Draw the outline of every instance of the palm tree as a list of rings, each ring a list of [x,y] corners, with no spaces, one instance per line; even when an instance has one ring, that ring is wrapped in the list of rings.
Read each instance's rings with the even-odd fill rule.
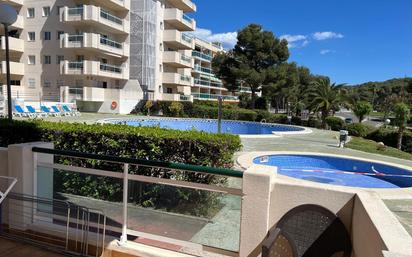
[[[313,82],[313,86],[309,89],[308,94],[309,105],[311,110],[318,113],[319,111],[321,114],[322,128],[326,128],[326,119],[330,114],[333,111],[339,110],[341,103],[342,105],[343,100],[342,87],[346,84],[339,84],[333,83],[332,85],[329,78],[320,77],[317,81]]]
[[[394,112],[395,117],[394,122],[397,127],[398,125],[398,134],[397,147],[400,151],[402,147],[402,143],[403,135],[407,125],[407,123],[411,117],[409,107],[404,103],[399,103],[394,106],[393,114]]]

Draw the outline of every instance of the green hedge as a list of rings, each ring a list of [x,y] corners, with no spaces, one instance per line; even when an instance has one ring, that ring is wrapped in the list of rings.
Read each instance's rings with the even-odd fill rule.
[[[370,133],[375,130],[375,128],[369,125],[364,124],[360,123],[354,123],[346,126],[346,129],[349,133],[349,135],[359,137],[365,137]]]
[[[92,125],[64,123],[15,121],[11,124],[4,120],[0,120],[0,146],[6,146],[13,143],[19,143],[33,141],[45,141],[54,143],[56,149],[67,150],[106,155],[184,163],[198,165],[231,168],[233,163],[233,154],[241,149],[241,143],[238,136],[223,134],[219,135],[193,131],[184,131],[168,130],[155,127],[135,127],[123,125]],[[209,192],[146,184],[136,185],[131,188],[132,192],[130,201],[146,206],[177,211],[181,213],[208,216],[210,211],[219,203],[217,195]],[[121,182],[117,179],[81,175],[72,173],[60,172],[55,175],[55,189],[61,192],[113,201],[121,201]],[[201,183],[211,183],[216,184],[225,183],[224,179],[208,175],[181,172],[177,173],[165,170],[132,167],[132,172],[158,177],[176,179]],[[87,161],[59,158],[57,162],[74,164],[86,167],[120,171],[123,169],[117,165],[91,160]],[[211,208],[196,208],[200,203],[208,205]]]
[[[397,140],[398,132],[395,130],[391,128],[381,128],[378,130],[376,130],[370,133],[366,138],[378,142],[383,142],[385,145],[397,148]],[[407,130],[404,134],[402,142],[402,150],[409,153],[412,153],[412,132]]]
[[[346,124],[345,125],[345,121],[338,117],[327,117],[326,120],[327,125],[333,130],[335,131],[339,131],[345,128]]]

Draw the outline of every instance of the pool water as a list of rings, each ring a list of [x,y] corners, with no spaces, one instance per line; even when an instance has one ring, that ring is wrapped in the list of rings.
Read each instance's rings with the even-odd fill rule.
[[[179,130],[194,130],[212,133],[217,133],[218,129],[218,125],[217,120],[189,119],[137,119],[133,120],[117,121],[115,122],[135,126],[157,126],[163,128]],[[252,122],[234,121],[222,121],[221,128],[221,132],[225,133],[241,135],[266,134],[267,135],[272,134],[275,132],[281,132],[283,133],[304,131],[305,129],[301,127],[284,125]]]
[[[278,173],[287,176],[299,179],[320,183],[336,185],[365,188],[397,188],[412,187],[412,171],[388,165],[377,163],[338,157],[303,155],[272,155],[255,158],[253,162],[256,164],[274,166],[278,167]]]

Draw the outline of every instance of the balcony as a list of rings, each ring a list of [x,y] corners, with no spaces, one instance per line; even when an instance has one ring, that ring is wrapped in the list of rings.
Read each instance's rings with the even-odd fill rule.
[[[213,58],[211,55],[205,54],[198,51],[192,51],[192,56],[197,59],[199,59],[205,61],[211,62]]]
[[[207,100],[211,100],[215,101],[216,100],[220,97],[221,97],[226,101],[237,101],[239,100],[237,96],[218,95],[213,94],[201,93],[192,93],[192,97],[193,95],[194,99]]]
[[[130,0],[99,0],[99,3],[104,4],[108,8],[112,10],[125,11],[130,10]]]
[[[191,50],[193,45],[193,38],[177,30],[165,30],[164,33],[163,41],[178,49],[187,50]]]
[[[61,22],[67,22],[73,24],[87,24],[96,26],[100,27],[105,30],[109,31],[113,33],[124,34],[129,34],[130,30],[130,24],[123,19],[112,14],[104,10],[99,7],[91,5],[82,5],[84,6],[76,7],[72,8],[64,7],[61,13]]]
[[[194,65],[194,70],[200,73],[202,73],[208,75],[214,75],[213,70],[211,68],[207,68],[200,65]]]
[[[195,4],[192,1],[188,0],[168,0],[169,3],[175,7],[179,9],[184,11],[185,12],[196,12],[197,8]]]
[[[12,79],[17,78],[21,78],[25,73],[25,67],[23,63],[11,62],[10,63],[10,69],[11,77]],[[0,66],[0,76],[3,78],[5,78],[6,74],[6,61],[1,61]]]
[[[189,95],[175,94],[168,94],[164,93],[163,95],[162,93],[162,100],[165,101],[188,101],[192,102],[193,100],[193,96]]]
[[[191,86],[192,84],[192,78],[189,76],[183,75],[176,73],[163,73],[163,84],[173,85],[182,86]]]
[[[227,89],[223,87],[223,83],[219,81],[204,80],[204,79],[195,78],[194,81],[194,85],[198,87],[209,88],[221,89],[226,91]]]
[[[191,68],[193,67],[192,58],[190,57],[175,51],[167,51],[163,52],[163,63],[173,66],[177,68]]]
[[[195,20],[189,17],[182,11],[178,9],[174,8],[169,8],[165,10],[164,16],[164,20],[172,25],[172,26],[181,31],[194,31],[196,27],[196,23]]]
[[[9,37],[9,46],[10,52],[23,53],[24,51],[24,40],[12,37]],[[6,45],[5,36],[1,36],[0,39],[0,49],[1,51],[5,51],[6,49]]]
[[[65,34],[61,39],[61,48],[79,48],[87,50],[93,50],[99,52],[103,52],[106,54],[119,57],[129,57],[129,48],[130,50],[129,44],[125,43],[118,42],[107,38],[102,37],[100,34],[88,33],[82,33],[84,34],[74,35]]]
[[[121,66],[106,64],[96,61],[88,61],[78,62],[63,61],[61,64],[61,75],[75,75],[92,76],[108,78],[125,80],[129,79],[129,70]]]

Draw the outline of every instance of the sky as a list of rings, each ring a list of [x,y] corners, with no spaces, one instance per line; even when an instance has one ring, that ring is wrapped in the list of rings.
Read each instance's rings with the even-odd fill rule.
[[[197,29],[194,34],[199,37],[213,41],[221,41],[227,49],[231,48],[236,42],[237,31],[251,23],[261,24],[265,30],[271,30],[277,37],[287,39],[289,43],[290,56],[289,60],[309,68],[315,74],[330,76],[332,82],[352,84],[357,84],[370,81],[382,81],[397,77],[412,77],[412,0],[264,0],[193,0],[197,7],[197,12],[190,15],[197,20]]]

